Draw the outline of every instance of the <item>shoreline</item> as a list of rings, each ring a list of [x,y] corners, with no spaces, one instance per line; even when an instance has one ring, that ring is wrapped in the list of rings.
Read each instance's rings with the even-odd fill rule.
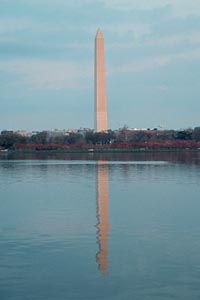
[[[89,154],[98,153],[132,153],[161,152],[200,152],[200,148],[155,148],[157,149],[149,148],[112,148],[92,149],[84,149],[78,148],[80,149],[55,149],[57,150],[41,149],[10,149],[2,150],[0,151],[0,155],[20,153],[24,154],[29,153],[48,153],[46,154],[53,153],[85,153]]]

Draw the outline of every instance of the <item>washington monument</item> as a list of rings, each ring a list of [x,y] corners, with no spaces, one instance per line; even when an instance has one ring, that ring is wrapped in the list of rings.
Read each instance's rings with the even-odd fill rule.
[[[96,132],[107,131],[107,117],[106,98],[106,84],[105,73],[104,52],[104,41],[103,36],[100,29],[98,29],[95,40],[95,124],[94,128]]]

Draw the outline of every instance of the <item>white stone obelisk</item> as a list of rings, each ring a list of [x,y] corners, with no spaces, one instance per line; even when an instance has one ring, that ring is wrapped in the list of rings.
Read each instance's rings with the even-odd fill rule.
[[[107,131],[107,117],[106,98],[106,83],[105,72],[104,51],[104,41],[103,36],[100,29],[98,29],[95,40],[95,127],[94,125],[95,129],[96,132]]]

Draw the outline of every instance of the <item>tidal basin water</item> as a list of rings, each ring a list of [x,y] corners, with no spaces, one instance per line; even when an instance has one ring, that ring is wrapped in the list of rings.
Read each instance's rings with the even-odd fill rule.
[[[49,154],[26,155],[4,154],[0,155],[0,300],[34,300],[109,299],[126,300],[139,299],[143,300],[158,299],[200,299],[200,152],[186,152],[180,153],[151,153],[111,155]]]

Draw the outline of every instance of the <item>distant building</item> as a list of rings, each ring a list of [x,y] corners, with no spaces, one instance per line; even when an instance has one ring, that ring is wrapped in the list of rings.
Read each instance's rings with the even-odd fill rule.
[[[77,133],[77,129],[68,129],[64,131],[69,134],[70,133]]]
[[[91,132],[91,129],[89,128],[80,128],[78,131],[78,133],[84,135],[88,132]]]
[[[49,137],[54,137],[63,136],[64,134],[64,130],[60,130],[56,129],[52,131],[49,131],[47,132]]]
[[[24,137],[28,137],[29,135],[27,131],[23,130],[19,130],[15,132],[17,134]]]
[[[40,132],[38,131],[32,131],[31,134],[31,136],[36,135]]]
[[[15,132],[12,130],[4,130],[0,132],[2,133],[0,134],[4,135],[13,134]]]

